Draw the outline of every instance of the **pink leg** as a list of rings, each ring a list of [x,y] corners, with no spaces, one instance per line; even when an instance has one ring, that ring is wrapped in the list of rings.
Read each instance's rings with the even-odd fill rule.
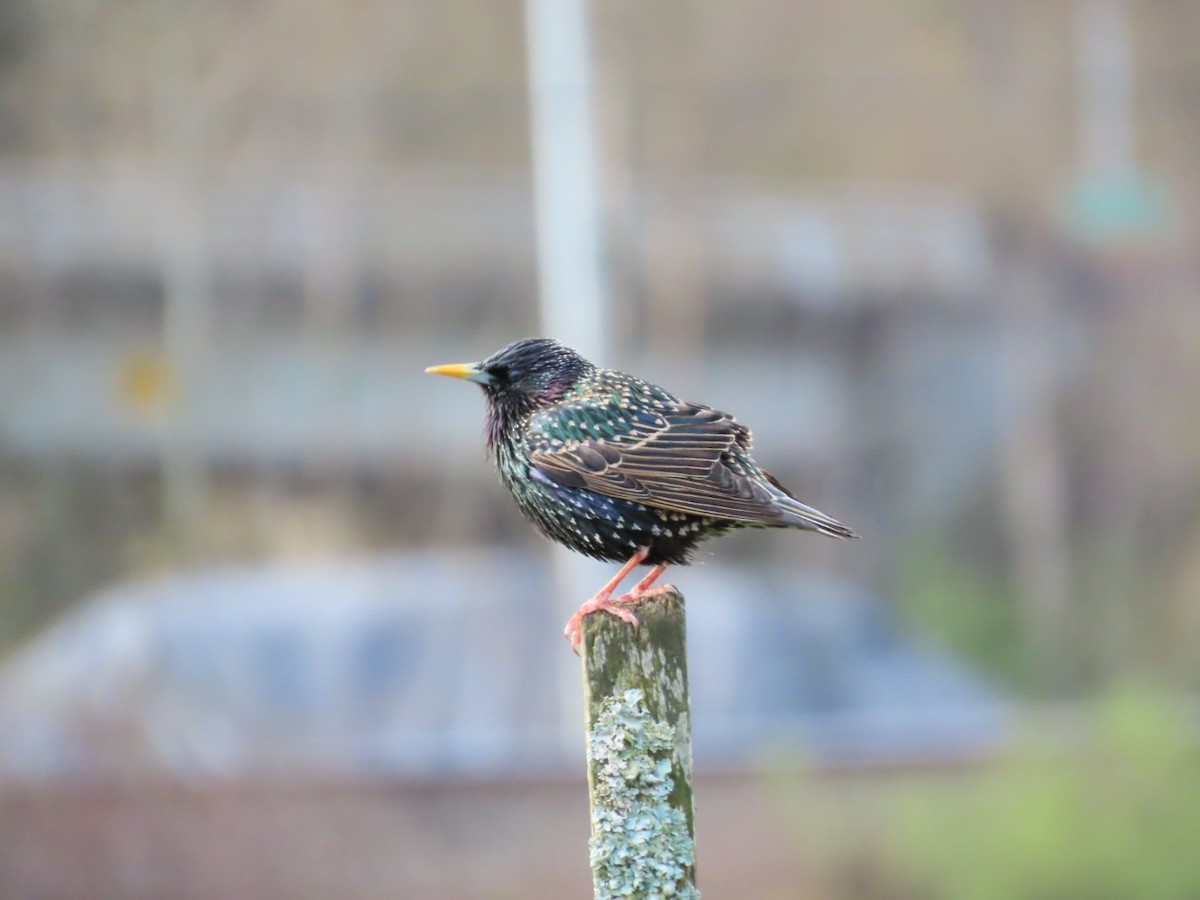
[[[649,546],[639,548],[614,576],[595,596],[593,600],[603,597],[608,598],[629,573],[649,555]]]
[[[616,598],[613,603],[636,603],[675,589],[670,585],[664,585],[657,587],[651,587],[666,569],[666,565],[660,565],[653,568],[649,574],[640,581],[628,592]]]
[[[598,611],[608,612],[635,626],[637,622],[636,616],[630,611],[614,605],[616,601],[611,598],[612,593],[633,568],[644,561],[649,552],[649,547],[640,547],[618,572],[596,595],[581,606],[568,622],[563,634],[571,640],[572,648],[578,653],[582,621],[584,617]],[[634,588],[635,592],[645,584],[650,583],[661,574],[661,566],[655,569]],[[625,599],[629,595],[624,595],[621,599]]]
[[[666,565],[658,565],[651,570],[647,575],[634,586],[632,590],[621,599],[632,600],[641,599],[648,594],[651,586],[666,570]]]

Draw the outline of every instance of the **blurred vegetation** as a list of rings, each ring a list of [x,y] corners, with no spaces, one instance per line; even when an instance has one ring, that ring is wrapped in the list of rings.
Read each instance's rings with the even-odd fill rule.
[[[0,653],[19,644],[51,618],[72,608],[82,598],[126,579],[147,578],[203,567],[342,557],[392,551],[399,540],[414,545],[429,539],[429,524],[403,512],[405,503],[432,505],[436,487],[397,475],[386,477],[363,472],[352,478],[281,467],[266,473],[224,473],[214,477],[203,515],[178,522],[165,512],[161,472],[157,468],[127,467],[100,468],[61,460],[56,464],[8,464],[0,467],[0,623]]]
[[[932,786],[907,796],[891,829],[888,862],[902,881],[914,885],[914,896],[960,900],[1007,900],[1011,898],[1068,898],[1179,900],[1200,896],[1200,862],[1194,850],[1200,843],[1200,757],[1197,753],[1195,710],[1182,714],[1179,706],[1152,692],[1127,689],[1115,692],[1093,709],[1086,729],[1095,735],[1080,746],[1064,746],[1041,730],[1027,729],[1023,743],[967,787]]]
[[[1027,635],[1023,632],[1014,591],[999,567],[988,565],[954,546],[953,538],[949,535],[914,543],[902,553],[897,568],[897,601],[907,620],[934,640],[958,651],[977,662],[989,673],[1011,686],[1032,691],[1037,689],[1039,673],[1030,667],[1033,655]]]
[[[956,770],[906,771],[829,779],[808,775],[775,775],[770,784],[783,820],[795,838],[798,853],[818,874],[825,897],[972,900],[1072,900],[1076,898],[1178,900],[1200,896],[1200,864],[1194,849],[1200,841],[1200,756],[1196,748],[1197,710],[1152,688],[1122,687],[1086,707],[1081,719],[1074,712],[1046,715],[1019,727],[1017,743],[997,760]]]
[[[8,465],[0,479],[0,596],[0,649],[7,648],[47,619],[69,607],[81,596],[127,573],[126,549],[135,534],[158,527],[159,513],[153,491],[115,472],[99,473],[69,465]]]

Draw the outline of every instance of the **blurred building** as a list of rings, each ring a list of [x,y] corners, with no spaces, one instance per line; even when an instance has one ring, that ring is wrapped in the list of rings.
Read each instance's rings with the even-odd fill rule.
[[[578,773],[584,764],[579,691],[564,682],[560,605],[553,603],[545,568],[512,553],[437,554],[273,571],[222,571],[114,589],[90,601],[6,662],[0,673],[0,778],[59,784],[176,780],[212,782],[261,778],[440,780],[458,778],[548,781]],[[767,753],[801,754],[819,765],[896,765],[968,759],[995,752],[1002,735],[1002,708],[996,693],[965,667],[927,643],[899,636],[885,606],[850,585],[758,574],[743,568],[713,565],[688,580],[689,649],[697,764],[704,771],[743,771]]]
[[[587,891],[577,675],[560,635],[570,575],[599,584],[604,572],[544,555],[481,457],[478,396],[424,378],[426,364],[478,357],[539,327],[525,18],[519,5],[470,1],[15,0],[0,4],[0,639],[0,893],[15,896],[312,896],[529,897],[532,879],[552,898]],[[1012,695],[1081,696],[1133,670],[1194,691],[1200,630],[1200,397],[1198,6],[1121,0],[705,2],[665,5],[616,0],[589,8],[611,364],[740,416],[773,473],[865,536],[849,546],[773,533],[731,536],[712,546],[713,562],[674,574],[689,602],[704,889],[721,896],[882,896],[898,884],[879,830],[895,798],[879,789],[886,765],[974,758],[996,745]],[[1164,767],[1111,766],[1146,783],[1112,818],[1145,833],[1153,853],[1192,844],[1141,826],[1147,797],[1189,783],[1171,755]],[[810,807],[748,769],[772,753],[815,760],[830,804]],[[959,850],[959,806],[931,839],[971,867],[1001,846],[984,830],[979,853]],[[1016,834],[1041,841],[1039,806],[1007,805]],[[1120,830],[1086,841],[1087,803],[1068,829],[1094,852]],[[960,782],[940,768],[920,771],[957,803]],[[822,855],[837,860],[838,878],[818,878]],[[999,853],[996,871],[1019,869],[1019,854]],[[1152,879],[1172,868],[1150,853]]]

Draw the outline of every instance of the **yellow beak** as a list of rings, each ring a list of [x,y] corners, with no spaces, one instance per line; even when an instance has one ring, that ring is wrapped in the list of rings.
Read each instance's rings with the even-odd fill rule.
[[[425,369],[426,374],[436,374],[468,380],[483,384],[489,383],[493,378],[486,372],[480,369],[476,363],[460,363],[458,364],[447,364],[432,366]]]

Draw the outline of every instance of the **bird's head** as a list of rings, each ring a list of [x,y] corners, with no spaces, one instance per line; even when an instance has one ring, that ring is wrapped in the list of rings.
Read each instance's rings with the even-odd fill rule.
[[[461,378],[479,383],[487,397],[489,408],[488,443],[493,446],[507,424],[520,416],[557,402],[583,378],[595,370],[595,366],[572,349],[554,340],[545,338],[526,338],[515,342],[479,362],[433,366],[426,369],[427,373]]]

